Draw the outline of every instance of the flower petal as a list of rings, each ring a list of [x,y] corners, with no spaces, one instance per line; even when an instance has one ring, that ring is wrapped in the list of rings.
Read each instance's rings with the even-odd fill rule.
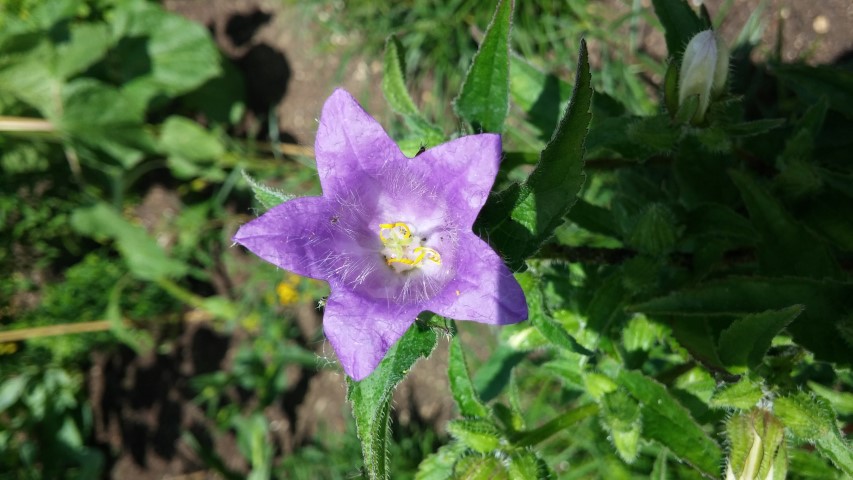
[[[461,236],[457,254],[458,269],[455,278],[449,281],[443,292],[428,303],[425,308],[443,316],[460,320],[470,320],[483,323],[500,325],[520,322],[528,318],[528,309],[523,291],[509,269],[489,245],[471,232]]]
[[[240,227],[233,239],[261,258],[279,267],[301,275],[319,279],[327,279],[323,269],[323,262],[329,255],[329,249],[333,244],[330,223],[332,216],[332,208],[324,197],[301,197],[286,202],[271,209],[258,218]]]
[[[372,373],[390,348],[406,331],[414,321],[420,310],[411,308],[405,308],[380,302],[375,299],[366,299],[343,288],[334,287],[326,303],[323,324],[325,334],[335,351],[346,374],[358,381]]]
[[[389,162],[402,161],[406,159],[399,148],[375,119],[371,117],[349,93],[337,88],[324,104],[315,143],[315,153],[318,171],[324,195],[331,199],[348,192],[354,180],[364,176],[378,176]]]
[[[494,182],[500,163],[502,147],[500,134],[479,134],[461,137],[427,150],[413,159],[408,160],[407,168],[418,173],[437,190],[439,197],[446,199],[447,204],[453,208],[453,213],[460,216],[460,227],[466,229],[470,228],[486,200]]]

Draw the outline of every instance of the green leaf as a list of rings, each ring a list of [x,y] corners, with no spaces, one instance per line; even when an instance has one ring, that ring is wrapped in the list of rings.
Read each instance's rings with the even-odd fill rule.
[[[485,454],[491,453],[499,447],[501,443],[501,435],[499,430],[490,420],[482,419],[464,419],[462,420],[453,420],[448,425],[448,431],[451,435],[470,448],[477,452]]]
[[[709,405],[713,408],[733,408],[743,410],[748,410],[754,407],[762,399],[764,395],[759,384],[752,381],[747,377],[743,377],[736,383],[723,386],[716,390],[710,400]]]
[[[436,344],[436,333],[431,329],[422,327],[416,321],[397,343],[393,345],[374,372],[364,379],[358,382],[347,379],[348,390],[347,398],[351,402],[359,439],[361,440],[364,465],[369,480],[382,480],[391,478],[388,459],[388,449],[390,421],[390,403],[393,390],[405,376],[414,363],[421,358],[429,356]]]
[[[679,110],[678,82],[679,70],[678,63],[673,60],[668,64],[664,79],[664,88],[663,86],[664,102],[669,116],[674,119]]]
[[[13,377],[7,378],[0,385],[0,410],[5,412],[21,398],[26,390],[27,384],[30,378],[29,374],[19,374]]]
[[[730,239],[745,244],[754,244],[757,233],[750,222],[745,218],[727,206],[714,203],[705,203],[688,213],[686,224],[686,235],[699,237],[703,242],[712,237],[716,237]]]
[[[678,108],[674,121],[679,124],[685,124],[692,123],[697,124],[702,121],[705,112],[700,112],[699,109],[700,104],[699,95],[689,95],[682,104]]]
[[[683,317],[722,316],[738,316],[791,307],[792,303],[802,304],[806,308],[796,321],[787,327],[798,343],[811,350],[818,358],[848,364],[853,356],[853,351],[840,334],[838,313],[849,310],[849,300],[853,295],[853,285],[828,281],[820,281],[801,278],[788,278],[735,277],[706,283],[629,307],[630,311],[644,312],[648,315],[671,315]]]
[[[745,174],[732,170],[729,174],[740,192],[754,226],[761,235],[761,242],[758,249],[759,258],[763,272],[767,274],[809,276],[814,278],[839,277],[839,268],[830,250],[810,232],[804,229],[767,190]]]
[[[669,55],[680,61],[683,50],[693,36],[706,28],[702,21],[686,0],[653,0],[652,2],[657,16],[664,28],[667,47]]]
[[[503,125],[509,109],[509,47],[514,0],[499,0],[494,16],[485,34],[483,41],[473,59],[459,95],[454,102],[454,108],[457,114],[477,132],[487,132],[502,133]]]
[[[819,453],[830,460],[833,464],[847,475],[853,475],[853,449],[839,431],[836,422],[836,416],[827,400],[800,392],[790,396],[775,399],[773,409],[778,418],[798,437],[814,444]]]
[[[843,113],[848,118],[853,118],[853,72],[839,67],[826,65],[818,66],[810,66],[803,64],[779,64],[774,66],[773,70],[782,82],[797,93],[805,104],[813,104],[822,98],[827,100],[829,108]]]
[[[592,92],[587,50],[585,42],[581,41],[580,52],[574,91],[570,102],[551,140],[541,153],[539,163],[526,182],[522,185],[515,184],[489,200],[478,218],[479,227],[505,257],[513,268],[519,268],[525,259],[537,251],[561,224],[574,203],[584,182],[583,163],[584,143],[591,118],[591,106]]]
[[[526,353],[517,351],[512,348],[504,346],[499,346],[491,355],[487,361],[477,370],[473,380],[474,385],[482,401],[487,402],[498,396],[509,383],[512,369],[525,358]]]
[[[530,451],[524,450],[519,450],[512,452],[509,456],[509,478],[520,480],[537,480],[550,478],[547,466],[541,459],[537,458],[536,454]]]
[[[461,459],[455,466],[453,480],[510,480],[506,467],[494,456],[487,456],[471,455]]]
[[[633,316],[622,331],[622,341],[625,348],[628,352],[643,351],[650,351],[655,344],[663,337],[663,327],[656,323],[649,321],[645,315],[638,314]]]
[[[827,399],[835,410],[842,415],[853,415],[853,393],[849,392],[839,391],[832,389],[813,381],[808,381],[807,384],[816,394]]]
[[[664,386],[638,372],[622,371],[616,381],[640,402],[644,437],[656,440],[664,445],[673,453],[706,475],[716,477],[720,475],[720,466],[723,458],[722,451],[717,443],[709,437],[690,415],[687,410],[674,399]]]
[[[403,57],[403,47],[395,36],[391,35],[387,39],[384,53],[382,87],[384,97],[394,111],[404,116],[407,124],[419,138],[412,139],[417,142],[419,146],[432,146],[444,140],[443,132],[425,119],[421,114],[410,96],[405,84]],[[401,149],[406,152],[405,145],[401,145]]]
[[[725,124],[720,126],[729,134],[738,137],[748,137],[762,134],[780,127],[785,124],[785,119],[777,118],[772,119],[762,119],[738,123],[732,124]]]
[[[525,292],[529,310],[529,317],[534,327],[554,346],[571,352],[589,356],[594,354],[583,346],[557,322],[553,319],[545,304],[544,296],[542,292],[540,280],[528,271],[515,275]]]
[[[513,102],[527,114],[527,120],[538,129],[545,141],[559,122],[561,106],[568,102],[572,91],[571,85],[552,74],[547,74],[541,71],[521,57],[515,54],[511,54],[510,61],[510,94]]]
[[[724,364],[730,367],[748,367],[752,369],[760,365],[771,344],[772,339],[784,328],[794,321],[804,310],[804,305],[795,305],[779,310],[770,310],[756,314],[748,315],[735,321],[725,330],[720,335],[718,353]]]
[[[164,278],[184,276],[188,268],[183,262],[170,258],[162,248],[140,227],[130,223],[108,205],[100,203],[91,207],[76,209],[72,215],[71,222],[72,227],[81,234],[97,238],[104,237],[115,240],[117,248],[126,262],[131,273],[138,278],[145,280],[158,280]]]
[[[639,451],[639,443],[642,427],[640,407],[635,399],[630,396],[623,390],[616,390],[602,396],[600,414],[603,425],[607,430],[610,438],[620,457],[627,463],[633,463],[637,458]]]
[[[232,421],[236,433],[238,447],[243,456],[250,461],[250,472],[246,480],[266,480],[271,478],[271,473],[273,457],[273,445],[269,440],[269,423],[263,414],[256,412],[249,416],[235,416]]]
[[[0,91],[13,96],[19,100],[39,110],[44,116],[48,116],[61,110],[58,100],[59,92],[62,85],[61,79],[56,76],[54,72],[50,70],[53,47],[48,41],[42,39],[35,45],[30,45],[20,51],[4,52],[0,57]]]
[[[462,415],[468,417],[484,417],[488,416],[488,411],[479,398],[471,381],[466,364],[465,357],[461,341],[458,336],[454,336],[450,344],[448,371],[448,375],[451,391]]]
[[[135,50],[121,50],[114,52],[113,59],[127,81],[124,89],[140,97],[146,103],[157,95],[177,96],[197,88],[210,79],[222,73],[219,53],[206,28],[202,25],[165,11],[160,6],[137,1],[131,8],[114,9],[115,17],[111,23],[113,30],[113,38],[117,41],[123,38],[145,38],[142,52]],[[129,47],[133,42],[126,42]]]
[[[149,333],[143,329],[134,330],[127,325],[121,311],[121,296],[124,286],[124,282],[120,281],[110,291],[107,307],[104,313],[104,318],[110,322],[110,331],[116,338],[139,354],[150,351],[155,344],[153,339]]]
[[[395,112],[406,116],[417,116],[421,114],[409,94],[405,84],[402,51],[402,46],[396,36],[392,35],[386,39],[383,67],[383,76],[381,84],[383,93],[388,103]]]
[[[111,45],[107,25],[99,23],[88,23],[84,24],[77,24],[69,26],[69,42],[58,44],[56,48],[56,74],[63,79],[67,79],[85,70],[103,57]]]
[[[264,185],[257,181],[244,170],[242,173],[244,178],[251,188],[259,204],[266,210],[270,209],[294,198],[294,195],[288,194],[280,190]]]
[[[132,97],[104,83],[91,79],[79,79],[63,86],[63,100],[64,108],[59,119],[52,119],[61,133],[92,148],[101,150],[118,160],[124,168],[129,169],[141,160],[144,152],[154,150],[154,141],[144,128],[144,114]]]
[[[216,160],[224,155],[225,149],[219,138],[194,121],[181,116],[169,116],[161,127],[160,146],[164,153],[180,157],[192,161],[207,161]]]
[[[625,239],[626,243],[643,253],[658,257],[668,255],[675,246],[679,234],[675,217],[668,207],[662,203],[657,202],[648,205],[640,212],[633,227]]]
[[[453,473],[455,464],[463,454],[467,451],[467,447],[458,442],[454,442],[439,447],[438,451],[428,456],[421,462],[415,475],[415,480],[445,480],[451,478]]]

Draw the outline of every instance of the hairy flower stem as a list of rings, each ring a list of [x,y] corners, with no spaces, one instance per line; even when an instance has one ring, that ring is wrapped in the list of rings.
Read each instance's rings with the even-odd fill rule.
[[[514,444],[521,447],[534,446],[548,439],[553,435],[586,418],[598,414],[599,408],[597,404],[592,403],[577,408],[562,414],[539,427],[532,430],[518,432],[513,439]]]

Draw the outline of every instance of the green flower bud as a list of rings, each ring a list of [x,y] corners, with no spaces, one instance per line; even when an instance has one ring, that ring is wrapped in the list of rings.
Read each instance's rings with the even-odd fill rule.
[[[730,447],[729,456],[726,468],[726,480],[784,480],[787,470],[787,460],[786,445],[784,439],[784,425],[769,412],[757,406],[750,411],[732,416],[726,423],[726,429]]]
[[[727,48],[719,36],[712,30],[705,30],[695,35],[688,44],[683,55],[679,76],[679,105],[683,106],[690,97],[694,96],[698,97],[698,107],[692,119],[693,123],[701,122],[708,108],[711,98],[721,95],[725,90],[728,72],[729,53]]]

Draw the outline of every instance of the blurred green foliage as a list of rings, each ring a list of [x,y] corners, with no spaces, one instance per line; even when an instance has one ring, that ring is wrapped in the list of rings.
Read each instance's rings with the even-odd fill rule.
[[[324,432],[286,456],[274,438],[268,411],[277,408],[298,373],[332,367],[310,351],[318,338],[302,338],[291,301],[319,302],[327,289],[227,251],[234,226],[295,195],[316,194],[319,187],[310,160],[283,157],[264,142],[232,136],[245,108],[241,75],[220,55],[205,28],[143,0],[0,1],[0,325],[4,331],[107,319],[109,330],[0,343],[0,478],[98,478],[106,475],[114,453],[94,444],[91,410],[83,386],[92,351],[171,351],[180,340],[181,328],[192,316],[244,339],[230,350],[228,368],[199,374],[191,382],[191,393],[221,436],[231,436],[246,468],[237,472],[195,432],[181,435],[211,470],[226,478],[352,478],[366,453],[363,473],[378,478],[718,478],[728,457],[746,463],[724,420],[770,415],[787,430],[787,470],[792,478],[845,478],[853,473],[848,433],[853,413],[851,266],[853,243],[849,129],[853,120],[853,76],[848,68],[749,61],[756,18],[746,24],[734,51],[728,94],[714,101],[703,123],[688,126],[671,102],[678,66],[644,52],[640,32],[661,27],[671,59],[709,19],[682,0],[619,3],[621,11],[592,1],[502,2],[498,15],[478,1],[304,2],[305,11],[328,30],[326,52],[382,60],[382,91],[401,121],[394,131],[406,153],[484,128],[504,134],[505,158],[495,191],[477,226],[516,268],[528,298],[531,320],[479,337],[490,350],[483,360],[472,357],[452,320],[423,318],[368,381],[348,386],[355,413],[345,435]],[[448,373],[459,416],[441,434],[420,423],[393,426],[392,390],[443,335],[452,335]],[[483,65],[499,69],[501,86],[486,81]],[[157,204],[155,186],[168,193]]]

